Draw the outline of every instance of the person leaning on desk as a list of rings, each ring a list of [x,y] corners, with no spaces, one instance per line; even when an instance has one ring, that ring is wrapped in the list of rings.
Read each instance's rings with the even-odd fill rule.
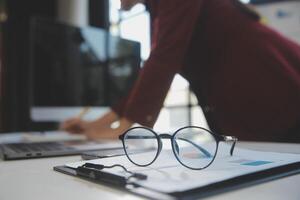
[[[243,140],[259,140],[300,142],[300,46],[262,24],[258,15],[252,10],[237,0],[146,0],[146,4],[150,10],[152,25],[152,34],[151,53],[140,73],[139,77],[128,97],[104,116],[92,122],[88,122],[75,118],[66,121],[60,126],[64,130],[75,133],[83,133],[92,138],[116,138],[135,123],[150,127],[154,125],[174,76],[178,73],[187,79],[201,106],[211,130],[217,133],[225,133],[233,135]],[[121,0],[121,5],[124,10],[128,10],[141,0]],[[118,128],[111,128],[111,124],[118,119],[120,123]]]

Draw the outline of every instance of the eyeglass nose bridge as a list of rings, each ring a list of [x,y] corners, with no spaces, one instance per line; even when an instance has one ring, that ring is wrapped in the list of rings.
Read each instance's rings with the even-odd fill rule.
[[[163,147],[163,144],[162,139],[168,139],[172,140],[172,135],[170,135],[166,133],[161,133],[163,134],[159,134],[158,137],[159,144],[157,145],[159,145],[158,148],[158,152],[157,156],[159,156],[159,154],[160,154]]]
[[[159,138],[166,139],[172,139],[172,135],[165,133],[161,133],[163,134],[159,134]]]

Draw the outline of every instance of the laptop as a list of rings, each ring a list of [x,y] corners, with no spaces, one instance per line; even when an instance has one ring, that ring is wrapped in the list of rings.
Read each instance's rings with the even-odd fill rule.
[[[32,133],[19,133],[1,134],[0,139],[0,155],[3,160],[12,160],[23,159],[38,158],[60,156],[78,155],[85,152],[99,151],[106,150],[106,151],[113,150],[122,150],[122,145],[120,141],[109,140],[95,141],[90,141],[86,139],[80,135],[74,135],[63,132],[36,132]]]

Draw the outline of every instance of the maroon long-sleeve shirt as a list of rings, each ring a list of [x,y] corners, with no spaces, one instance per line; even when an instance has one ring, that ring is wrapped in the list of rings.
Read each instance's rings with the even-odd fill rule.
[[[148,0],[152,21],[152,44],[150,56],[141,71],[139,78],[133,88],[122,109],[115,109],[120,115],[140,124],[153,127],[175,74],[178,73],[187,79],[200,104],[204,110],[209,126],[213,131],[234,135],[241,139],[252,140],[283,140],[294,137],[300,138],[300,132],[295,134],[292,130],[296,130],[300,123],[300,46],[260,23],[256,17],[234,0]]]

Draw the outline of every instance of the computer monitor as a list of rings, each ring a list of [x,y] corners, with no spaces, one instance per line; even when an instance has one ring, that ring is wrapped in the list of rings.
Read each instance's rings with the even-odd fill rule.
[[[31,88],[31,118],[35,121],[59,121],[72,116],[71,110],[79,113],[80,108],[87,106],[106,109],[115,104],[121,99],[126,96],[137,77],[140,66],[140,43],[124,39],[112,35],[107,31],[99,28],[91,27],[78,27],[69,25],[53,20],[41,18],[34,18],[31,22],[30,44]]]

